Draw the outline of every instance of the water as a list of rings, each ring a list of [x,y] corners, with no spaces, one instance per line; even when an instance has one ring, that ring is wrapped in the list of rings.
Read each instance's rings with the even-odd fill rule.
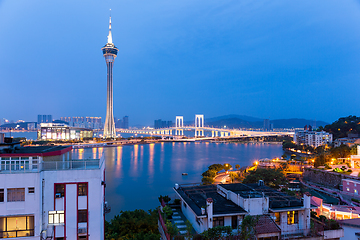
[[[142,209],[147,210],[159,206],[158,195],[168,195],[172,198],[176,197],[172,189],[175,183],[183,184],[186,183],[199,183],[201,180],[201,173],[205,171],[209,165],[216,163],[228,163],[232,165],[239,164],[243,167],[250,165],[255,161],[262,158],[269,158],[280,157],[283,153],[281,144],[271,144],[251,143],[247,144],[227,143],[192,142],[190,143],[162,143],[87,149],[73,149],[73,157],[85,159],[92,158],[100,158],[101,154],[105,154],[106,166],[106,198],[112,209],[111,213],[107,214],[107,221],[122,210],[127,210]],[[182,173],[188,173],[188,176],[182,176]]]
[[[10,137],[10,136],[15,138],[20,137],[24,137],[28,140],[36,140],[37,138],[37,131],[30,131],[28,132],[3,132],[5,133],[5,137]]]

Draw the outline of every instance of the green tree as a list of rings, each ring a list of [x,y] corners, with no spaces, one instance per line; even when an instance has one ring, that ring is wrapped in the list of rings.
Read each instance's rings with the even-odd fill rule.
[[[160,200],[164,200],[165,203],[168,203],[171,199],[168,195],[162,196],[161,194],[158,198],[160,203],[163,202]]]
[[[205,176],[205,177],[202,178],[202,182],[204,185],[213,184],[214,182],[214,178]]]
[[[236,164],[235,167],[238,171],[240,169],[240,165],[238,164]]]
[[[150,210],[147,212],[143,210],[136,210],[132,211],[121,211],[119,215],[115,215],[113,219],[110,220],[110,222],[105,221],[105,240],[125,240],[132,239],[139,240],[143,239],[148,240],[152,240],[159,239],[160,235],[158,229],[158,210]]]
[[[223,169],[226,171],[230,170],[232,167],[230,164],[227,163],[223,165]]]
[[[193,229],[192,231],[193,228],[192,225],[189,220],[186,220],[185,225],[186,223],[186,228],[187,234],[186,232],[187,238],[187,239],[191,239]]]
[[[167,218],[170,218],[172,216],[173,212],[171,208],[167,205],[164,207],[163,206],[163,211]]]
[[[285,176],[283,172],[279,169],[273,169],[257,168],[256,170],[252,171],[250,171],[243,181],[243,183],[258,183],[259,180],[263,180],[265,185],[266,185],[270,187],[278,189],[280,185],[286,185],[287,181]]]
[[[350,156],[351,152],[351,148],[347,145],[346,145],[343,144],[338,147],[332,148],[330,151],[330,152],[332,156],[330,157],[335,158],[346,158]]]
[[[324,129],[325,131],[333,134],[334,138],[335,139],[345,137],[347,137],[349,133],[358,134],[360,133],[360,117],[353,116],[349,115],[351,116],[340,118],[331,124],[325,126]]]
[[[259,217],[260,216],[255,216],[247,215],[243,220],[240,227],[240,235],[241,239],[245,239],[250,240],[256,239],[256,232],[255,227],[258,221]]]
[[[222,239],[223,237],[230,236],[232,231],[232,228],[229,226],[218,226],[209,229],[205,231],[200,235],[202,235],[204,239],[209,240],[213,240]]]
[[[203,177],[207,177],[214,178],[215,177],[217,172],[214,170],[209,170],[211,169],[208,170],[203,173],[202,174]]]
[[[176,225],[177,224],[172,223],[171,221],[167,220],[165,224],[167,231],[170,236],[174,236],[178,235],[179,231],[179,230]]]
[[[213,164],[208,167],[209,170],[214,170],[212,171],[218,172],[224,169],[224,166],[221,164]]]
[[[234,182],[237,177],[238,179],[238,174],[234,172],[230,172],[229,175],[230,179],[231,177],[231,182]]]

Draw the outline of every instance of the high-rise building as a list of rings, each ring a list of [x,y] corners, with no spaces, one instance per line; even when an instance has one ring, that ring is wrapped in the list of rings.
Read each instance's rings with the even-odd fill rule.
[[[124,116],[123,119],[122,123],[123,121],[123,127],[124,129],[128,129],[129,127],[129,117],[128,116]]]
[[[331,144],[333,140],[333,135],[324,131],[316,132],[317,131],[305,130],[296,130],[293,139],[296,144],[302,144],[314,147],[316,148],[316,147],[327,144]]]
[[[118,52],[118,50],[112,42],[111,23],[111,18],[110,16],[109,27],[109,31],[108,40],[106,44],[102,49],[105,59],[107,66],[107,110],[105,123],[103,137],[106,138],[115,138],[116,136],[114,119],[113,112],[113,64]]]
[[[271,130],[270,119],[264,119],[264,125],[263,129],[266,131],[267,130]]]
[[[38,120],[37,122],[38,124],[43,123],[51,123],[52,121],[52,115],[38,115]]]
[[[172,121],[162,121],[162,119],[157,119],[159,120],[154,120],[154,127],[155,129],[166,128],[172,127],[173,125]]]

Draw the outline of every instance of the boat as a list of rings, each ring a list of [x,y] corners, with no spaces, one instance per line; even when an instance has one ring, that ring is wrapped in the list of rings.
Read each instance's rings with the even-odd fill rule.
[[[189,174],[187,173],[182,173],[183,176],[187,176]]]

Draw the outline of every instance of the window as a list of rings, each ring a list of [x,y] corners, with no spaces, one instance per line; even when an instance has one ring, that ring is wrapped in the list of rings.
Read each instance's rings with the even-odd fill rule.
[[[79,184],[78,185],[78,196],[87,196],[87,185],[89,184],[85,183],[81,183]]]
[[[38,169],[38,161],[34,161],[33,159],[32,164],[32,169]]]
[[[299,223],[298,222],[298,211],[288,211],[287,213],[287,217],[288,225],[295,224]]]
[[[0,202],[4,202],[4,189],[0,189]]]
[[[357,196],[358,192],[355,188],[354,192]]]
[[[275,221],[279,226],[280,224],[280,212],[276,212],[275,215]]]
[[[65,185],[63,184],[55,184],[55,191],[56,189],[55,193],[56,191],[55,197],[57,198],[64,197],[65,189]]]
[[[236,216],[232,216],[232,229],[237,229],[238,225],[238,217]]]
[[[18,216],[14,217],[0,217],[0,238],[22,237],[30,236],[34,236],[34,217],[32,216]]]
[[[220,226],[224,226],[224,217],[214,217],[213,220],[213,227]]]
[[[351,191],[349,190],[351,189],[347,188],[346,187],[347,191]]]
[[[25,188],[11,188],[7,189],[7,201],[10,202],[25,201]]]
[[[88,214],[87,215],[87,210],[78,210],[78,221],[79,223],[86,222],[87,222],[87,218]]]
[[[48,224],[63,224],[64,222],[64,211],[49,211],[48,214]]]
[[[31,194],[35,193],[35,188],[33,187],[29,187],[28,189],[28,193]]]

